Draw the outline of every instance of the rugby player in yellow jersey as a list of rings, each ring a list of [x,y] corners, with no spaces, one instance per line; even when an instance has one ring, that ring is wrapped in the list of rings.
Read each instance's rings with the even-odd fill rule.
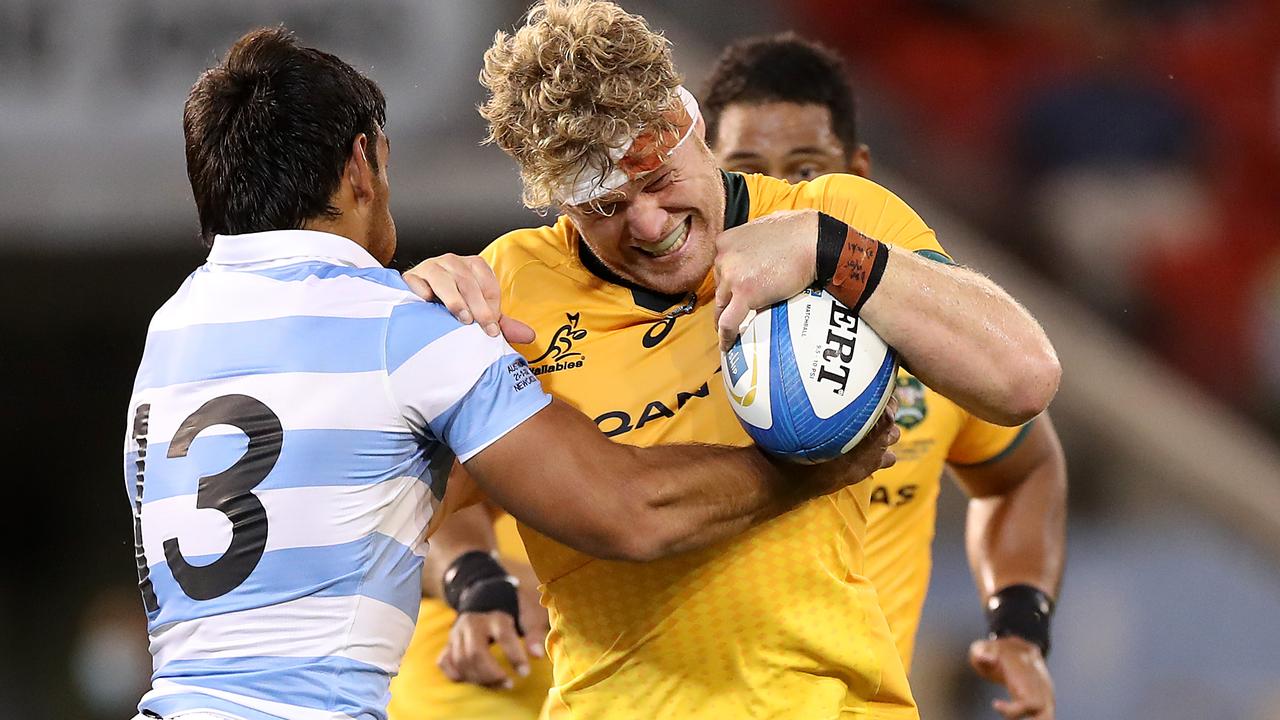
[[[522,349],[549,392],[582,409],[618,442],[642,445],[668,440],[749,444],[723,396],[715,328],[718,314],[726,341],[744,313],[817,283],[860,311],[921,376],[987,419],[1018,425],[1042,411],[1056,390],[1059,370],[1052,348],[1034,320],[998,287],[975,273],[916,255],[921,250],[945,257],[930,229],[899,199],[869,181],[842,174],[797,187],[771,178],[721,173],[702,139],[697,106],[679,84],[665,39],[609,2],[540,3],[515,35],[498,34],[481,78],[491,93],[483,109],[493,140],[517,161],[531,207],[556,207],[563,213],[554,225],[509,233],[484,251],[500,283],[507,311],[536,328],[541,340]],[[869,487],[810,503],[733,541],[654,562],[628,563],[591,558],[521,526],[551,619],[548,647],[556,673],[548,715],[592,718],[758,718],[917,717],[898,654],[861,565]],[[436,536],[432,554],[455,553],[443,582],[445,595],[463,596],[483,585],[456,582],[481,560]],[[453,644],[441,664],[457,672]],[[476,283],[463,272],[457,289]]]
[[[903,370],[899,378],[897,423],[903,428],[895,466],[874,475],[865,548],[867,577],[873,582],[905,666],[910,669],[916,634],[928,584],[939,482],[944,465],[949,465],[971,498],[967,526],[969,560],[996,637],[973,642],[969,659],[980,676],[1008,687],[1011,698],[995,705],[1007,717],[1053,718],[1053,686],[1043,657],[1048,645],[1048,613],[1017,605],[1029,597],[1051,604],[1058,591],[1064,559],[1066,500],[1066,465],[1055,433],[1046,416],[1020,428],[1001,427],[977,419]],[[843,62],[829,50],[790,34],[736,42],[721,54],[703,95],[708,141],[724,170],[771,175],[797,184],[832,172],[870,177],[870,150],[858,141],[854,97]]]

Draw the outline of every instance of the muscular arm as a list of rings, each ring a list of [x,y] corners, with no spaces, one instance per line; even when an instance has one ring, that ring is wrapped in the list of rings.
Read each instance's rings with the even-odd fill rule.
[[[902,248],[887,246],[888,254],[880,280],[859,313],[903,357],[905,365],[923,381],[976,416],[993,423],[1012,426],[1026,422],[1044,410],[1056,392],[1060,375],[1058,360],[1044,332],[1032,316],[996,284],[974,271],[929,260]],[[804,210],[775,214],[726,231],[717,239],[717,304],[722,310],[719,321],[722,344],[731,343],[749,309],[758,309],[790,297],[816,281],[818,210]],[[842,297],[839,291],[833,291],[846,305],[856,306],[857,297]]]
[[[442,577],[445,571],[461,555],[473,551],[494,552],[497,548],[497,541],[493,526],[493,518],[489,509],[482,501],[452,512],[431,536],[429,550],[424,561],[422,583],[424,596],[443,598]],[[450,481],[450,493],[460,477],[461,469],[456,465]]]
[[[1036,420],[1021,444],[1007,457],[986,465],[954,468],[959,480],[970,495],[966,529],[966,547],[971,569],[984,603],[998,590],[1016,584],[1032,585],[1053,597],[1057,597],[1064,564],[1067,478],[1062,449],[1049,418],[1045,416]]]
[[[971,495],[966,528],[966,550],[985,608],[995,595],[1003,596],[1001,606],[1012,597],[1026,597],[1023,586],[1031,586],[1052,597],[1057,597],[1063,568],[1066,503],[1066,474],[1062,450],[1048,417],[1041,416],[1029,430],[1021,445],[1005,458],[983,466],[955,468],[962,483]],[[970,646],[969,661],[980,677],[1006,687],[1010,697],[993,700],[993,708],[1005,718],[1053,719],[1055,712],[1053,683],[1039,644],[1019,634],[1002,633],[998,636],[975,640]],[[1017,616],[1027,619],[1027,608],[1013,601]]]
[[[1036,320],[1006,292],[983,275],[966,268],[941,263],[892,246],[880,284],[865,303],[860,314],[903,357],[904,363],[919,379],[976,416],[993,423],[1012,426],[1024,423],[1043,411],[1056,392],[1060,373],[1055,352]]]
[[[752,448],[688,445],[668,445],[642,449],[607,440],[591,420],[563,402],[556,400],[466,462],[465,468],[492,501],[544,535],[600,558],[644,561],[708,545],[779,514],[808,499],[862,479],[894,459],[885,449],[898,435],[888,412],[867,440],[847,456],[818,467],[780,464]]]

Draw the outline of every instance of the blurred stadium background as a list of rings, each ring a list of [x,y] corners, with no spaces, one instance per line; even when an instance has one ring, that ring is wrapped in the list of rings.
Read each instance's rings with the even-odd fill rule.
[[[697,89],[722,45],[742,36],[794,29],[846,53],[860,91],[862,127],[877,159],[877,178],[918,208],[956,258],[991,273],[1040,316],[1061,352],[1066,375],[1053,411],[1068,451],[1072,484],[1069,559],[1050,663],[1057,685],[1059,718],[1280,719],[1280,4],[1272,0],[705,0],[621,0],[669,34],[690,86]],[[128,718],[149,674],[120,456],[125,407],[148,316],[203,258],[184,168],[179,112],[189,85],[244,29],[283,21],[307,43],[335,52],[379,81],[389,97],[396,218],[405,262],[445,251],[475,252],[504,229],[540,221],[519,205],[516,175],[499,150],[480,147],[478,63],[495,29],[514,24],[525,0],[220,0],[0,0],[0,365],[6,465],[5,565],[0,577],[0,719]],[[933,584],[912,679],[927,719],[991,718],[990,693],[966,669],[964,649],[985,629],[962,552],[963,500],[953,486],[943,498]]]

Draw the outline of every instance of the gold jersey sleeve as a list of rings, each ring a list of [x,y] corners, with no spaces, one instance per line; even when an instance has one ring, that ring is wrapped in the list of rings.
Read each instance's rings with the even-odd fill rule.
[[[583,555],[522,525],[520,529],[552,620],[548,646],[554,665],[557,718],[709,718],[918,717],[898,654],[871,585],[862,572],[870,484],[863,483],[849,491],[819,499],[717,546],[648,563],[611,562]],[[660,298],[592,270],[572,225],[563,217],[552,226],[509,233],[484,251],[503,288],[505,311],[535,327],[539,339],[520,348],[545,389],[589,415],[613,441],[645,446],[677,441],[745,445],[750,442],[726,401],[714,328],[714,286],[710,274],[696,291],[683,298]],[[854,223],[865,221],[888,242],[936,249],[936,241],[914,214],[880,187],[855,181],[846,187],[792,186],[774,179],[725,175],[728,226],[782,210],[809,207],[841,213]]]
[[[453,682],[442,673],[436,662],[447,641],[456,613],[440,599],[423,598],[413,636],[398,675],[391,681],[388,720],[433,720],[440,718],[463,720],[536,720],[551,685],[551,664],[547,658],[530,658],[530,675],[517,679],[512,690],[491,690],[470,684]],[[496,519],[494,525],[499,551],[505,562],[528,562],[513,518],[504,514]],[[494,647],[494,656],[514,678],[503,654]]]
[[[965,413],[965,419],[960,431],[948,454],[948,463],[955,466],[984,465],[1001,459],[1017,447],[1032,424],[1015,427],[1006,427],[990,423]]]
[[[914,252],[950,260],[936,238],[936,233],[924,223],[920,216],[895,194],[867,179],[847,174],[831,174],[793,185],[764,175],[742,175],[754,196],[762,197],[758,208],[753,202],[751,220],[780,210],[817,209],[842,221],[869,237]]]

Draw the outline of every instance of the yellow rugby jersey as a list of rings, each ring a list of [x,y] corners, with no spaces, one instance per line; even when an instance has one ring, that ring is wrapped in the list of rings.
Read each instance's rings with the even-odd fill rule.
[[[456,683],[448,679],[435,663],[447,641],[456,613],[440,599],[424,598],[421,603],[414,635],[401,665],[400,671],[390,684],[391,699],[388,709],[389,720],[435,720],[440,717],[458,720],[535,720],[538,716],[552,681],[551,662],[546,658],[530,658],[530,675],[516,679],[512,690],[492,690],[466,683]],[[504,513],[494,521],[499,551],[505,561],[528,562],[514,519]],[[505,667],[505,657],[496,646],[492,649]]]
[[[548,641],[558,696],[574,718],[917,718],[903,669],[870,583],[860,573],[870,483],[816,501],[717,546],[649,563],[610,562],[584,555],[521,526],[530,560],[540,580],[553,625]],[[710,273],[694,294],[673,299],[626,286],[586,251],[567,217],[551,226],[509,232],[484,251],[502,286],[506,312],[535,326],[539,340],[520,349],[547,390],[588,414],[615,441],[644,446],[674,441],[744,445],[750,442],[724,397],[714,320],[714,286]],[[828,176],[794,186],[773,178],[725,174],[727,227],[778,211],[814,207],[842,219],[872,237],[916,251],[942,253],[931,230],[899,199],[870,181],[850,176]]]
[[[931,545],[934,535],[940,480],[945,464],[972,465],[995,461],[1014,449],[1029,426],[1010,428],[991,424],[974,417],[903,370],[898,375],[895,394],[899,402],[897,421],[903,434],[894,448],[898,463],[865,482],[871,489],[865,549],[865,573],[874,585],[905,667],[910,670],[915,638],[929,582],[931,567]]]

